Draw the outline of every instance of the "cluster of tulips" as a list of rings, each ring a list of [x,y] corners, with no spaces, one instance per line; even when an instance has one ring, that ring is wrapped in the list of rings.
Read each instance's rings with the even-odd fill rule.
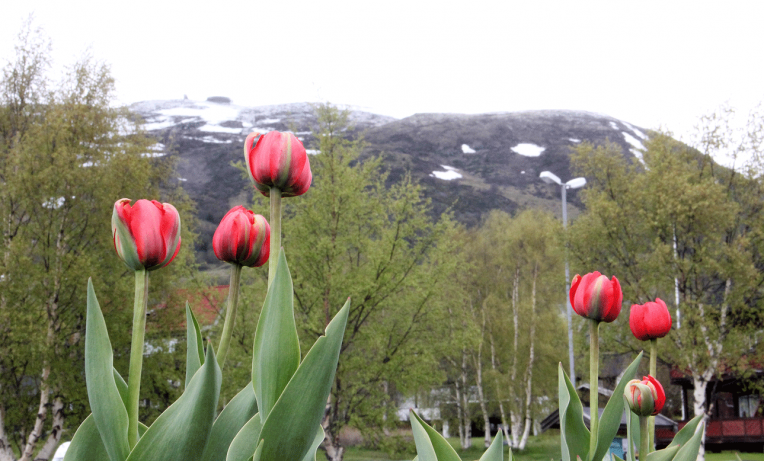
[[[113,366],[113,351],[92,282],[88,281],[85,370],[91,415],[78,427],[64,461],[315,461],[317,449],[325,438],[321,423],[334,378],[348,314],[349,299],[306,355],[301,356],[293,308],[293,285],[281,243],[281,198],[303,195],[313,181],[309,160],[302,143],[291,133],[270,132],[262,136],[252,133],[245,139],[244,156],[256,189],[270,199],[270,223],[262,216],[237,205],[224,216],[212,239],[215,256],[231,265],[231,278],[223,328],[216,355],[212,345],[203,341],[197,319],[186,304],[187,354],[185,389],[181,396],[147,428],[138,418],[148,291],[148,273],[171,264],[181,247],[180,220],[177,210],[170,204],[156,201],[121,199],[115,203],[112,219],[112,237],[117,254],[135,274],[134,318],[127,384]],[[640,454],[650,461],[690,461],[700,444],[699,417],[686,425],[667,449],[653,452],[651,418],[660,412],[666,399],[661,385],[655,378],[655,341],[669,332],[672,323],[665,304],[659,298],[653,303],[632,306],[630,324],[636,337],[651,343],[650,375],[641,380],[621,380],[614,395],[624,396],[609,401],[600,419],[597,409],[591,411],[591,430],[584,425],[582,405],[568,377],[559,369],[561,441],[563,461],[601,461],[617,432],[625,401],[640,423],[629,425],[629,440],[640,440]],[[241,268],[258,267],[268,262],[268,289],[257,325],[253,347],[252,379],[218,415],[217,408],[222,374],[236,316]],[[621,311],[622,293],[618,281],[595,272],[573,279],[569,297],[576,313],[590,320],[591,358],[591,401],[596,407],[599,357],[599,324],[613,322]],[[461,461],[451,445],[412,411],[411,424],[419,461]],[[501,431],[480,460],[503,461],[503,445]],[[626,370],[624,377],[634,377],[641,355]],[[627,459],[634,461],[631,449]]]

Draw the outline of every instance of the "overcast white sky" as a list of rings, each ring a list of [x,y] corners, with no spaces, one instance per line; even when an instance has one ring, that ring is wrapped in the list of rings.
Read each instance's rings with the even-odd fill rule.
[[[645,128],[664,126],[680,134],[687,131],[701,115],[727,102],[744,112],[764,98],[764,1],[527,1],[404,1],[328,0],[297,1],[219,0],[205,2],[142,0],[116,2],[104,0],[12,0],[4,3],[0,20],[0,60],[13,59],[13,47],[23,19],[32,13],[53,41],[55,62],[69,64],[89,46],[94,56],[111,64],[120,102],[188,97],[202,100],[211,95],[230,96],[236,104],[257,105],[320,100],[362,106],[379,113],[402,117],[419,112],[473,113],[538,109],[573,109],[604,113]]]

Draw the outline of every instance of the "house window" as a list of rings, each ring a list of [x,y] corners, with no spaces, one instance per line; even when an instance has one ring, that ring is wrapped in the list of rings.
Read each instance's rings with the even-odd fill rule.
[[[758,395],[748,395],[744,396],[739,396],[739,417],[746,418],[757,416],[759,408],[760,403],[760,399]]]

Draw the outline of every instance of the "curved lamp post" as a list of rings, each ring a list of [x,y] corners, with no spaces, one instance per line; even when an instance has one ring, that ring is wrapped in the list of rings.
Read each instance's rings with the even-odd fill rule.
[[[582,177],[572,179],[564,184],[559,177],[548,171],[542,171],[539,176],[541,180],[548,184],[555,184],[561,187],[562,207],[562,216],[564,230],[567,226],[567,206],[566,193],[567,189],[577,189],[583,187],[586,183],[586,179]],[[568,336],[570,375],[571,382],[575,385],[576,379],[574,363],[572,317],[572,307],[570,303],[568,293],[570,289],[569,280],[569,266],[566,250],[565,263],[565,294],[567,307],[566,312],[568,327]]]

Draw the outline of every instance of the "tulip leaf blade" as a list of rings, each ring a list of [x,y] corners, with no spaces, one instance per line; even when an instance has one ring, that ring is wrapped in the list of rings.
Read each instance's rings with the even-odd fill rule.
[[[561,446],[562,461],[574,461],[580,456],[582,460],[588,455],[589,447],[589,443],[591,435],[589,429],[585,426],[583,418],[583,407],[574,387],[565,373],[560,363],[558,371],[559,412],[560,424]]]
[[[228,403],[214,422],[207,444],[201,457],[201,461],[225,461],[228,450],[234,438],[245,424],[254,416],[257,414],[257,405],[252,384],[253,383],[249,383]]]
[[[321,444],[325,438],[325,433],[322,427],[319,425],[313,442],[308,451],[303,458],[302,461],[317,461],[317,452],[318,448]]]
[[[503,433],[500,429],[493,441],[489,447],[481,457],[479,461],[503,461]]]
[[[85,349],[85,368],[88,397],[97,431],[100,435],[109,459],[113,461],[123,461],[127,458],[130,451],[127,435],[128,431],[128,414],[114,377],[113,352],[104,318],[93,287],[92,279],[88,279],[87,292],[87,311]]]
[[[300,364],[300,349],[294,315],[293,300],[293,285],[283,248],[278,255],[278,262],[274,278],[268,290],[256,329],[253,352],[252,379],[258,407],[262,420],[266,421],[269,414]]]
[[[414,459],[421,461],[438,461],[438,459],[431,439],[425,430],[424,423],[416,415],[414,411],[410,411],[410,420],[412,428],[412,431],[417,453],[417,457]]]
[[[588,457],[589,461],[600,460],[604,457],[618,431],[623,413],[624,409],[624,400],[622,397],[627,383],[632,380],[636,373],[643,356],[642,351],[627,368],[612,394],[603,411],[596,436],[597,440],[595,452]],[[590,408],[590,411],[598,411],[598,408]]]
[[[669,445],[669,447],[676,445],[683,445],[692,438],[696,431],[697,426],[699,425],[702,420],[704,415],[696,416],[690,421],[677,433],[672,441]]]
[[[97,428],[92,413],[84,420],[75,433],[70,445],[65,454],[64,461],[102,461],[110,458],[107,452]]]
[[[199,324],[190,307],[188,302],[186,302],[186,316],[187,338],[187,348],[185,388],[188,388],[190,382],[193,376],[196,372],[204,363],[203,339],[202,338]]]
[[[429,440],[429,444],[422,444],[425,452],[429,457],[431,452],[437,461],[461,461],[461,457],[456,452],[447,440],[419,417],[415,411],[411,410],[409,413],[413,431],[415,423],[419,426],[418,434],[420,438],[424,434]],[[415,442],[417,449],[418,455],[423,455],[419,451],[420,444],[415,434]],[[432,447],[432,452],[429,451],[429,447]],[[425,460],[430,458],[421,458]]]
[[[673,461],[693,461],[697,459],[704,431],[704,424],[700,424],[694,434],[685,444],[681,446],[679,450],[673,459]]]
[[[247,423],[242,426],[229,445],[226,455],[226,461],[247,461],[252,458],[258,447],[263,442],[260,436],[262,429],[262,423],[259,412],[253,416]]]
[[[203,451],[208,439],[215,418],[221,383],[221,372],[214,355],[213,346],[208,346],[204,365],[194,375],[189,385],[179,399],[163,412],[140,439],[127,459],[129,461],[183,461],[197,458]]]
[[[260,437],[265,440],[261,460],[268,461],[288,459],[293,460],[301,460],[310,448],[319,425],[324,415],[326,403],[332,387],[342,344],[350,306],[349,299],[327,327],[324,336],[319,337],[307,354],[264,422]]]
[[[674,445],[663,449],[654,451],[650,453],[645,457],[645,461],[671,461],[680,448],[679,445]]]

